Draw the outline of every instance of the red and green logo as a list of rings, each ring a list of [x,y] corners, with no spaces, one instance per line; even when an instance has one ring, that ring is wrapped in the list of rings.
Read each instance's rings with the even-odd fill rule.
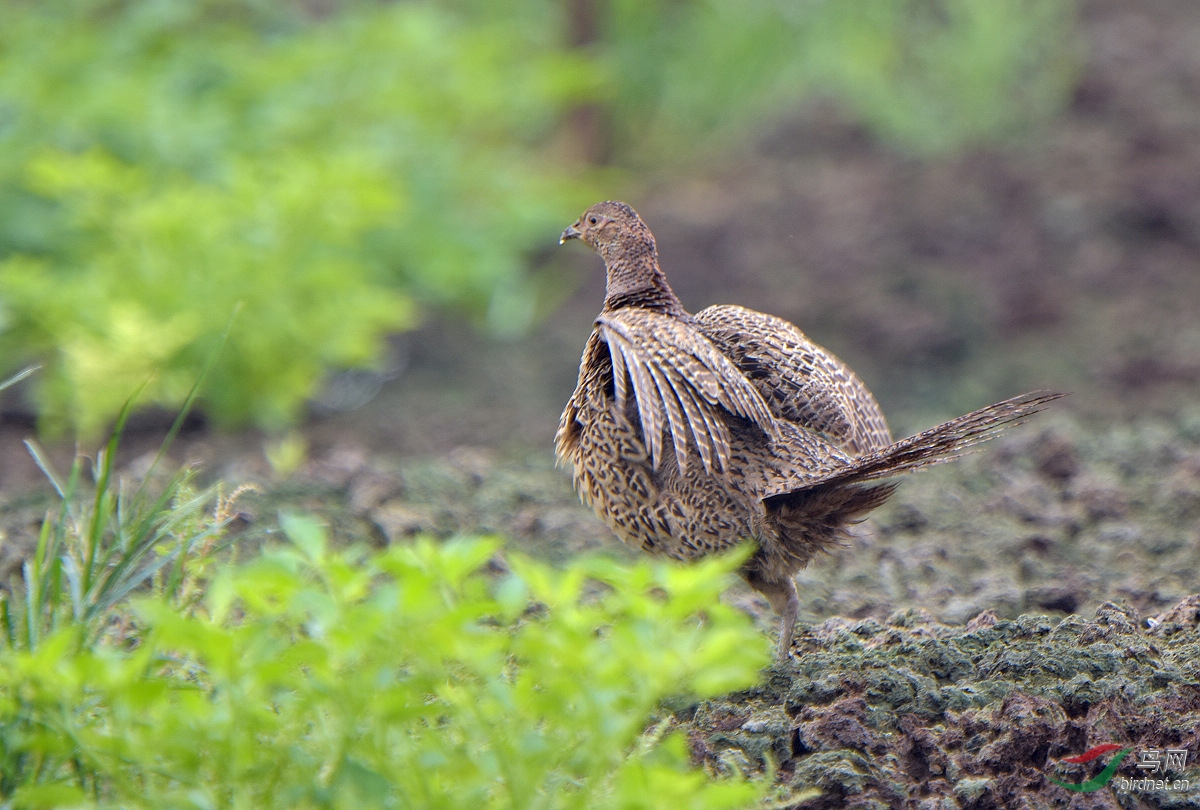
[[[1047,775],[1049,780],[1066,789],[1077,792],[1085,793],[1097,791],[1107,785],[1111,780],[1123,759],[1134,749],[1123,748],[1119,745],[1110,743],[1094,747],[1080,755],[1062,759],[1062,762],[1077,764],[1087,763],[1113,751],[1119,751],[1116,755],[1104,768],[1099,774],[1081,783],[1068,783]]]

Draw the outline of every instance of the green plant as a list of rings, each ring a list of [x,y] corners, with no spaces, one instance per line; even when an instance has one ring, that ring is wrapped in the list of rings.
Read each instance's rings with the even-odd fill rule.
[[[199,387],[199,381],[189,394],[184,407],[142,480],[134,484],[115,475],[113,464],[123,430],[136,396],[125,402],[108,442],[91,463],[78,453],[65,480],[55,472],[40,447],[33,440],[25,443],[59,497],[58,508],[47,513],[41,527],[35,550],[23,563],[20,578],[0,595],[0,650],[35,650],[43,639],[63,627],[73,628],[80,646],[94,644],[106,630],[116,605],[148,587],[177,606],[187,606],[198,598],[197,586],[229,519],[230,508],[240,491],[221,499],[219,485],[198,492],[192,485],[191,471],[186,469],[162,477],[157,466],[179,430]],[[33,372],[32,368],[0,385],[0,390]],[[89,465],[93,480],[86,481]]]
[[[30,440],[26,444],[58,495],[59,503],[43,520],[36,547],[22,565],[21,572],[0,594],[0,670],[9,671],[19,660],[60,660],[51,673],[57,684],[71,684],[77,661],[99,650],[136,643],[126,618],[118,610],[132,595],[150,593],[181,611],[190,610],[200,596],[199,585],[223,534],[239,490],[223,500],[219,485],[197,493],[187,469],[165,477],[158,472],[159,463],[179,430],[217,353],[212,353],[157,455],[136,486],[116,475],[113,467],[118,443],[137,394],[125,402],[108,442],[91,463],[77,452],[66,480],[55,473],[41,449]],[[48,762],[52,769],[65,760],[86,781],[73,747],[78,740],[58,736],[56,721],[39,713],[45,706],[16,684],[0,684],[0,796],[9,797],[21,785],[38,783]],[[51,806],[74,802],[76,791],[51,783],[34,805]],[[31,367],[0,384],[2,390],[39,370]],[[84,695],[77,710],[86,711],[92,700]]]
[[[604,35],[617,83],[612,99],[625,159],[650,164],[725,147],[793,113],[803,100],[821,95],[836,100],[884,141],[917,155],[944,152],[967,144],[1014,136],[1062,108],[1076,74],[1079,54],[1072,42],[1074,4],[1068,0],[1021,0],[999,4],[988,0],[863,0],[859,2],[768,0],[611,0]]]
[[[49,637],[35,650],[0,657],[0,733],[7,734],[6,756],[32,762],[0,785],[15,806],[47,806],[55,802],[155,807],[422,807],[565,808],[744,807],[760,795],[763,785],[713,780],[688,767],[684,741],[652,721],[664,695],[706,696],[752,684],[768,652],[743,615],[716,600],[737,560],[710,561],[693,567],[646,563],[630,566],[590,557],[561,572],[513,555],[510,572],[499,577],[480,571],[500,548],[496,540],[419,541],[379,552],[329,550],[323,529],[309,517],[283,516],[282,523],[292,543],[215,574],[203,603],[189,612],[153,596],[135,602],[137,647],[101,645],[80,649],[71,627]]]
[[[349,2],[326,18],[304,15],[295,5],[247,0],[69,0],[48,4],[0,1],[0,206],[0,344],[7,358],[40,357],[47,367],[37,393],[44,428],[96,435],[116,413],[127,391],[155,371],[145,398],[171,408],[179,403],[234,307],[242,303],[245,312],[204,394],[205,409],[220,421],[286,425],[329,369],[378,363],[385,334],[413,327],[420,305],[459,306],[498,332],[517,332],[529,324],[536,295],[523,273],[522,252],[555,232],[565,210],[575,210],[594,195],[589,179],[558,167],[541,148],[563,108],[596,86],[584,59],[553,49],[548,32],[449,4]]]

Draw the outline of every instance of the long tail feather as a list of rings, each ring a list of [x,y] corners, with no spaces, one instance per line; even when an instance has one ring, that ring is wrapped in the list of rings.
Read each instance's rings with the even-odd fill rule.
[[[836,484],[848,484],[878,480],[958,458],[970,447],[993,438],[1006,429],[1043,410],[1047,404],[1066,395],[1058,392],[1034,391],[993,404],[894,443],[880,451],[858,458],[851,464],[805,485],[804,490]]]

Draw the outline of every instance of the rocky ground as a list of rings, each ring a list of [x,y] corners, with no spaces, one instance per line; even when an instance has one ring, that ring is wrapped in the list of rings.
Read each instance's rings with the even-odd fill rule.
[[[791,664],[766,671],[760,688],[679,713],[695,759],[715,771],[773,769],[788,807],[1200,807],[1200,649],[1197,645],[1200,575],[1200,47],[1200,4],[1177,0],[1085,0],[1080,6],[1084,61],[1068,111],[1019,143],[981,147],[951,157],[917,160],[889,152],[830,107],[817,105],[728,160],[671,177],[651,177],[632,200],[657,232],[667,273],[688,307],[733,301],[788,317],[849,362],[875,391],[900,436],[1032,387],[1070,389],[1072,397],[966,459],[912,476],[848,546],[816,561],[799,576],[804,626]],[[396,341],[391,380],[371,402],[350,412],[321,412],[291,438],[213,434],[199,422],[184,432],[171,457],[229,482],[256,482],[262,491],[240,501],[249,526],[268,530],[279,508],[300,508],[324,514],[340,537],[400,543],[415,533],[499,532],[516,548],[558,561],[589,548],[627,553],[577,501],[549,446],[603,287],[598,260],[582,250],[548,251],[536,268],[554,310],[535,335],[499,344],[456,322],[437,320]],[[1071,793],[1045,780],[1047,773],[1075,783],[1098,773],[1100,762],[1070,767],[1059,760],[1106,741],[1138,747],[1188,747],[1193,794],[1119,792]],[[33,426],[9,420],[0,430],[0,574],[7,578],[32,545],[50,495],[21,443]],[[151,417],[132,430],[121,454],[124,469],[140,469],[164,432]],[[774,632],[766,603],[746,590],[727,595]],[[47,455],[66,468],[74,448],[57,445]]]

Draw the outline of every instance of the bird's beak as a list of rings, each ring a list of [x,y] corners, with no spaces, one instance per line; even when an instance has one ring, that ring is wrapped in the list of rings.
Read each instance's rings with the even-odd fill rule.
[[[582,232],[577,229],[575,225],[572,225],[565,228],[560,237],[560,245],[571,239],[577,239],[582,236]]]

